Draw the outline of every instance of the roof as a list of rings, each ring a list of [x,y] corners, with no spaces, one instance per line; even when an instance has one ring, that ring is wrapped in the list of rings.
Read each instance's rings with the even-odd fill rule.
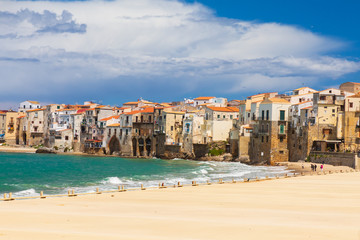
[[[300,105],[306,103],[313,102],[311,101],[303,101],[305,102],[300,102],[292,105]]]
[[[302,90],[308,88],[312,89],[309,87],[300,87],[302,88],[298,88],[294,90]]]
[[[213,111],[224,112],[239,112],[239,109],[235,107],[213,107],[210,106],[206,107]]]
[[[19,119],[26,117],[24,116],[18,116],[20,117],[16,117]]]
[[[264,100],[263,100],[261,104],[274,103],[281,103],[290,104],[290,102],[284,99],[280,98],[269,98]]]
[[[120,125],[120,123],[116,123],[112,124],[106,126],[108,127],[119,127]]]
[[[360,93],[357,94],[345,97],[348,98],[360,98]]]
[[[302,108],[303,109],[312,109],[313,107],[314,106],[310,106]]]
[[[216,97],[199,97],[197,98],[193,99],[195,100],[209,100],[214,98]]]
[[[116,116],[112,116],[105,118],[99,120],[101,121],[107,121],[113,119],[117,119],[121,116],[119,115],[114,115]]]
[[[41,104],[37,101],[28,101],[30,100],[26,101],[33,104]]]
[[[39,109],[34,109],[25,111],[28,112],[33,112],[46,110],[42,108]]]
[[[138,105],[139,102],[127,102],[122,105]]]
[[[279,92],[269,92],[265,93],[261,93],[249,96],[246,98],[251,98],[251,97],[263,95],[268,94],[277,93]]]
[[[62,132],[63,131],[73,130],[71,129],[63,129],[61,130],[57,130]]]
[[[165,113],[170,114],[185,114],[185,112],[178,111],[164,110]]]

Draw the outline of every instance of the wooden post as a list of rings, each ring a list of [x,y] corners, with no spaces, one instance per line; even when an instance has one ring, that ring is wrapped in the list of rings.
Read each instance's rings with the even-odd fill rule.
[[[256,181],[259,181],[259,179],[260,178],[256,177]]]
[[[43,195],[43,191],[41,191],[40,194],[40,199],[44,199],[47,198]]]
[[[96,194],[100,194],[103,193],[99,191],[99,188],[96,188]]]
[[[224,183],[222,179],[219,179],[219,184],[223,184]]]
[[[4,193],[4,200],[7,199],[7,195],[8,194]]]
[[[147,189],[143,187],[143,184],[141,184],[141,190],[145,190]]]
[[[208,179],[207,181],[207,185],[211,185],[211,183]]]
[[[233,177],[232,182],[232,183],[236,183],[235,179]]]
[[[301,172],[301,176],[305,176],[305,173],[303,172]]]
[[[192,181],[192,186],[198,186],[196,183],[196,181]]]
[[[296,173],[294,171],[293,176],[296,177]]]
[[[279,179],[279,177],[280,176],[276,175],[276,179]]]
[[[71,194],[71,191],[69,189],[68,191],[68,195],[70,198]]]
[[[180,182],[178,182],[177,187],[183,187],[183,184],[182,186]]]

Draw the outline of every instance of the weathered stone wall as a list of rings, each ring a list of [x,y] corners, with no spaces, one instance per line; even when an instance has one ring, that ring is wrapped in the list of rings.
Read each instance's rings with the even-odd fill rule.
[[[193,144],[194,152],[196,158],[200,158],[206,156],[208,154],[209,150],[209,146],[206,144]]]
[[[318,163],[322,163],[329,164],[337,166],[348,166],[355,169],[360,169],[360,165],[359,157],[354,153],[346,153],[326,152],[318,152],[312,151],[314,152],[310,152],[310,158],[311,162]]]
[[[165,152],[178,153],[180,153],[181,147],[182,146],[176,145],[165,145]]]
[[[229,140],[230,146],[230,155],[231,153],[234,158],[235,158],[239,156],[239,140],[237,139],[231,139]]]
[[[249,155],[249,151],[250,137],[246,136],[240,136],[239,143],[239,156],[247,156]]]

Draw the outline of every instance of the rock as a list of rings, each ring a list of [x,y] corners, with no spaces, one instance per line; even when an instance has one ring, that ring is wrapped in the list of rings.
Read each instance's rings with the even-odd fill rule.
[[[37,148],[36,153],[45,153],[52,154],[56,154],[56,151],[55,150],[50,148],[43,147],[38,149]]]
[[[244,156],[240,156],[238,159],[239,162],[244,163],[250,163],[250,159],[249,156],[245,155]]]

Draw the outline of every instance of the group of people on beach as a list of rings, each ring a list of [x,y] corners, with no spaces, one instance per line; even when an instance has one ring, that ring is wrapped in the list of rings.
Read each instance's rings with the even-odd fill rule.
[[[311,167],[312,171],[317,171],[317,165],[315,164],[311,164]],[[323,167],[324,167],[322,163],[320,167],[321,171],[323,171]]]

